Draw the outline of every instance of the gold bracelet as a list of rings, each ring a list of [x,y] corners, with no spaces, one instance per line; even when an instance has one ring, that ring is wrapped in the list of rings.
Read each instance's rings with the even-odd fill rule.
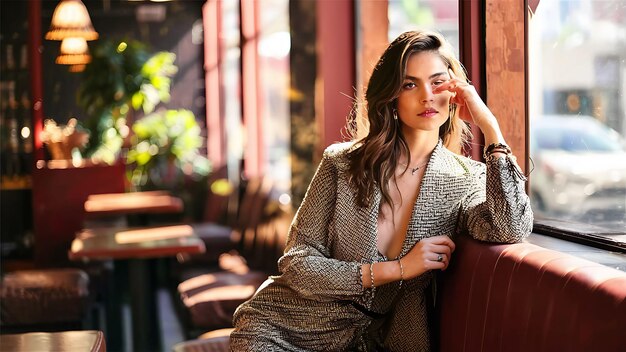
[[[403,282],[403,266],[400,258],[398,258],[397,261],[400,267],[400,280],[398,290],[400,290],[402,286]]]
[[[373,268],[374,262],[373,262],[371,263],[370,264],[370,274],[371,284],[370,288],[373,289],[375,289],[374,280],[374,275]]]

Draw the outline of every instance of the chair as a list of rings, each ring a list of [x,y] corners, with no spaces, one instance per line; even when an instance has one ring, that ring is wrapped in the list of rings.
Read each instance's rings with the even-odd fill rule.
[[[194,231],[198,237],[202,239],[205,243],[206,252],[198,255],[189,255],[178,258],[182,268],[189,267],[200,266],[206,271],[207,264],[214,266],[217,270],[221,254],[234,250],[238,250],[242,248],[242,239],[241,235],[247,228],[254,227],[260,220],[268,203],[270,194],[273,188],[272,183],[270,179],[261,177],[248,180],[245,187],[241,202],[237,202],[233,199],[229,200],[228,209],[226,212],[226,224],[222,224],[214,222],[208,222],[192,224]],[[232,204],[238,203],[240,206],[233,210]],[[232,192],[236,195],[230,198],[238,198],[238,192]]]
[[[66,330],[70,328],[82,328],[87,316],[86,312],[89,304],[89,277],[83,270],[71,268],[61,269],[24,270],[8,273],[3,277],[0,292],[0,322],[4,331],[14,331],[18,332],[36,329],[40,331],[51,331]]]
[[[239,305],[249,299],[268,276],[277,272],[277,261],[283,251],[288,228],[293,214],[289,211],[283,211],[264,221],[261,217],[258,225],[247,228],[242,235],[242,246],[239,254],[228,254],[229,261],[235,264],[228,270],[203,274],[183,281],[178,286],[178,292],[186,311],[192,328],[205,330],[213,330],[232,326],[232,316]]]
[[[225,328],[203,334],[196,339],[179,343],[173,346],[173,352],[228,352],[230,347],[229,340],[229,336],[233,329],[231,328]]]

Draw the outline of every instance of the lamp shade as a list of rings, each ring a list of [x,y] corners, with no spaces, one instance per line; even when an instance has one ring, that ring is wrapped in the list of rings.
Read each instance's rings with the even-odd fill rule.
[[[62,0],[56,7],[53,14],[49,31],[46,33],[45,38],[49,40],[62,40],[69,37],[80,37],[86,40],[94,40],[98,38],[98,34],[93,28],[89,14],[83,2],[79,0]]]
[[[81,64],[79,65],[71,65],[68,67],[68,71],[74,73],[82,72],[85,70],[86,66],[87,65]]]
[[[57,57],[55,62],[58,64],[69,65],[77,65],[86,64],[91,61],[91,56],[90,56],[86,40],[83,38],[79,37],[77,38],[65,38],[61,43],[60,53]]]

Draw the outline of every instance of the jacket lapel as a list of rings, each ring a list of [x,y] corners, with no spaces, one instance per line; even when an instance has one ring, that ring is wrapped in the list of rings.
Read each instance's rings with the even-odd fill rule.
[[[442,221],[449,225],[447,220],[452,209],[457,209],[460,201],[467,192],[470,186],[470,176],[468,166],[443,146],[440,140],[431,156],[421,184],[420,192],[413,209],[413,215],[408,226],[407,235],[403,248],[402,255],[409,251],[414,243],[422,239],[433,235],[433,228],[442,226]]]

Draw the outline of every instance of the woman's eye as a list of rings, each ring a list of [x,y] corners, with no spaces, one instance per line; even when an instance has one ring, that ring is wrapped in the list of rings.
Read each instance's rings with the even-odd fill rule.
[[[405,89],[411,89],[416,87],[415,83],[411,82],[408,82],[403,85],[404,90]]]
[[[438,86],[444,83],[446,81],[442,80],[436,80],[438,81],[434,81],[433,84],[434,86]]]

